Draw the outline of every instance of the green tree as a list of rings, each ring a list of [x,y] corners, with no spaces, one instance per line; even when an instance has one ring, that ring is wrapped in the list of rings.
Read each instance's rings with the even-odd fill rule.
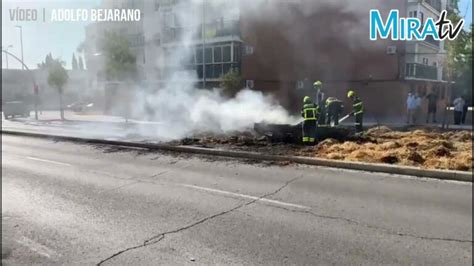
[[[102,49],[105,57],[105,73],[107,81],[128,81],[136,79],[137,73],[136,58],[133,54],[130,49],[130,45],[127,39],[115,32],[106,32],[105,37],[103,41]]]
[[[238,70],[234,68],[233,67],[230,71],[222,76],[222,80],[220,84],[220,87],[224,89],[225,92],[231,95],[233,95],[239,91],[242,88],[241,83],[241,77]]]
[[[72,67],[73,70],[77,70],[78,68],[78,64],[75,54],[73,53],[72,59],[71,63]]]
[[[51,59],[50,65],[48,69],[48,77],[47,81],[50,86],[55,88],[58,90],[59,100],[60,115],[62,120],[64,120],[63,95],[63,89],[68,80],[68,74],[64,66],[65,63],[59,59]]]
[[[463,94],[471,100],[472,94],[472,24],[470,30],[463,29],[455,40],[446,40],[445,43],[447,54],[445,66],[446,68],[447,80],[454,83],[453,90],[454,96]],[[459,1],[453,1],[453,9],[449,10],[448,17],[456,26],[462,18],[458,9],[457,9]]]
[[[37,65],[39,69],[48,69],[51,64],[53,60],[51,53],[50,52],[47,56],[46,54],[45,60],[39,64]]]

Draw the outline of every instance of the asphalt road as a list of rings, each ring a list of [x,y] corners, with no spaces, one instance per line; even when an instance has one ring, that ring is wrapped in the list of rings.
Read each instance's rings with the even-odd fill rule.
[[[334,264],[415,264],[438,265],[472,265],[472,183],[440,181],[306,166],[280,166],[214,158],[158,153],[101,146],[95,146],[2,135],[2,265],[42,264],[167,265],[199,264],[284,265]]]

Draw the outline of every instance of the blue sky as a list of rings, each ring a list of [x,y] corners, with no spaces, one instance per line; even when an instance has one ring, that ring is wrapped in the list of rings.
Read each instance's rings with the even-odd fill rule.
[[[44,60],[45,56],[50,52],[56,57],[60,57],[67,62],[68,68],[72,57],[72,53],[76,51],[77,46],[85,39],[85,31],[84,27],[89,23],[85,22],[45,22],[41,21],[33,22],[18,22],[10,20],[9,9],[13,9],[17,7],[38,9],[38,11],[42,13],[43,8],[50,11],[54,8],[95,8],[100,4],[100,0],[2,0],[2,47],[13,45],[13,47],[8,50],[19,57],[21,54],[20,35],[19,30],[15,25],[21,25],[23,29],[23,42],[24,58],[27,66],[35,68],[37,64]],[[14,62],[13,58],[9,58],[9,68],[22,68],[19,63]],[[2,54],[3,58],[2,63],[2,68],[6,67],[4,54]],[[49,17],[48,12],[46,17]]]
[[[45,55],[51,52],[54,57],[60,57],[66,62],[68,67],[70,67],[71,58],[77,47],[85,39],[85,32],[84,28],[88,22],[16,22],[10,20],[9,9],[13,9],[17,7],[24,8],[32,8],[37,9],[42,12],[44,7],[48,11],[54,8],[95,8],[100,4],[101,0],[2,0],[2,46],[14,45],[9,51],[20,57],[21,51],[20,44],[19,29],[14,27],[16,25],[21,25],[23,29],[24,58],[27,65],[34,68],[44,59]],[[466,27],[472,23],[472,0],[461,0],[460,8],[462,16],[466,14]],[[21,68],[20,64],[9,58],[9,68]],[[6,68],[5,60],[2,60],[2,67]],[[6,59],[2,53],[2,59]]]

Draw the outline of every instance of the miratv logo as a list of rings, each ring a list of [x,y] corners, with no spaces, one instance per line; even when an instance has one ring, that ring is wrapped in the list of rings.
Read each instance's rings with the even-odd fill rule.
[[[445,10],[441,12],[440,18],[436,21],[432,18],[427,18],[425,22],[424,22],[417,18],[400,18],[398,10],[391,10],[385,22],[383,20],[379,10],[373,9],[370,12],[370,40],[377,41],[380,35],[380,39],[388,39],[390,34],[390,39],[398,41],[424,40],[429,36],[438,41],[442,41],[446,39],[453,40],[458,36],[464,24],[464,20],[462,18],[455,27],[451,20],[447,19],[447,11]]]

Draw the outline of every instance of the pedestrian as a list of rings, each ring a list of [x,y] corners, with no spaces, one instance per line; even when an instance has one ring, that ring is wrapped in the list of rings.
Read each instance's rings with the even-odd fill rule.
[[[304,97],[302,112],[301,113],[303,118],[302,129],[302,140],[303,144],[308,145],[314,145],[316,141],[317,127],[317,123],[319,114],[318,105],[314,104],[309,96]]]
[[[437,105],[438,97],[436,93],[432,91],[426,97],[428,101],[428,111],[427,116],[426,123],[429,123],[430,117],[430,116],[432,117],[432,121],[433,123],[437,123],[436,116],[437,109]]]
[[[462,97],[458,96],[454,101],[453,103],[454,107],[454,124],[456,125],[460,125],[461,123],[463,112],[464,107],[465,103],[464,99]]]
[[[408,93],[407,102],[406,100],[407,108],[407,124],[411,124],[414,123],[414,115],[416,108],[416,101],[415,97],[412,93]]]
[[[417,93],[419,92],[415,93],[415,107],[414,120],[414,124],[418,124],[416,123],[420,120],[418,120],[420,117],[421,113],[422,99],[419,93]]]
[[[355,124],[356,132],[362,132],[363,130],[363,120],[364,108],[363,103],[359,97],[357,97],[355,92],[351,90],[349,90],[347,96],[348,98],[352,100],[353,104],[353,108],[351,114],[349,114],[355,116]]]
[[[464,104],[462,116],[461,123],[464,125],[466,121],[467,114],[469,109],[468,97],[465,95],[463,96],[464,102]]]

